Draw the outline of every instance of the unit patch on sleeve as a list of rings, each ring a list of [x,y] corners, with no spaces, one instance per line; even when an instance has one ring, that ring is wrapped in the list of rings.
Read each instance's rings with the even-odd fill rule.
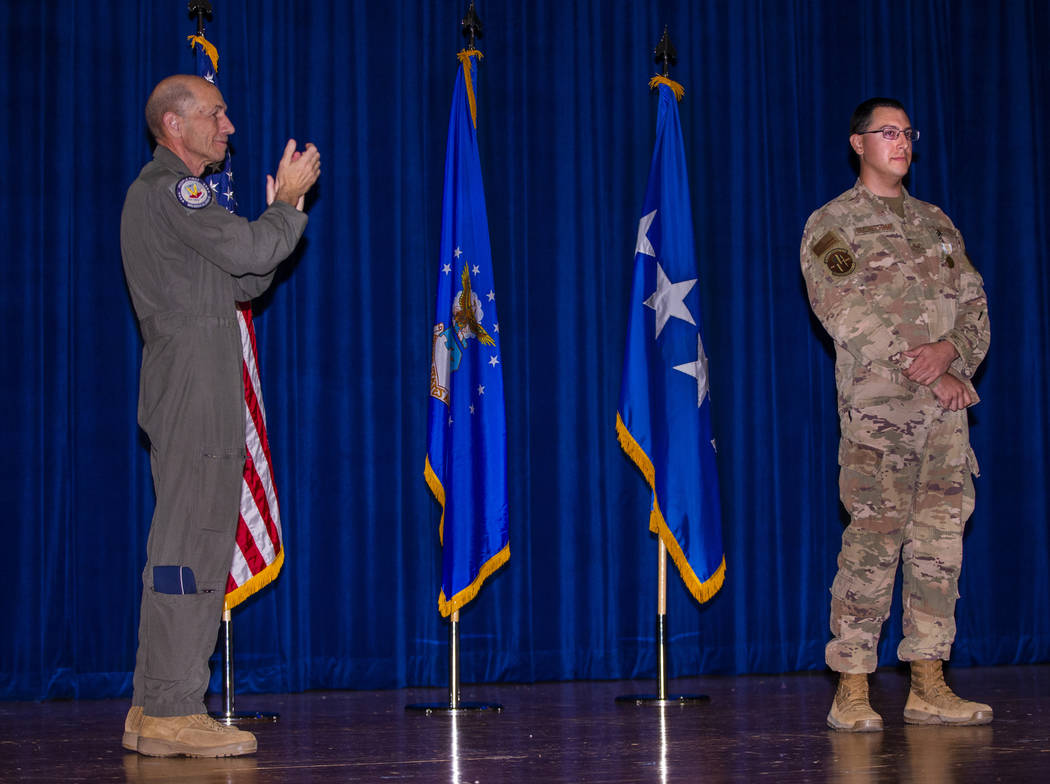
[[[175,186],[175,194],[180,204],[189,209],[201,209],[208,206],[212,199],[210,189],[199,177],[187,176],[178,181]]]
[[[838,237],[836,233],[829,231],[812,245],[813,254],[820,259],[834,276],[843,277],[852,274],[856,269],[856,263],[845,242]]]

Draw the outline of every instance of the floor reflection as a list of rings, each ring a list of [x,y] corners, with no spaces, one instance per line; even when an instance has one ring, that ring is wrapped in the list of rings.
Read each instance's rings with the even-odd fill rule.
[[[930,726],[907,725],[904,730],[907,747],[907,767],[911,780],[918,782],[936,782],[940,784],[950,784],[957,781],[973,781],[972,766],[975,761],[984,758],[992,744],[994,733],[993,727],[989,725],[968,727]]]
[[[188,784],[251,784],[257,781],[258,763],[255,755],[224,758],[149,757],[129,752],[122,757],[126,784],[157,784],[177,782]]]
[[[452,710],[450,713],[449,719],[450,723],[450,760],[451,784],[459,784],[461,780],[460,775],[459,743],[458,728],[458,717],[456,711]]]

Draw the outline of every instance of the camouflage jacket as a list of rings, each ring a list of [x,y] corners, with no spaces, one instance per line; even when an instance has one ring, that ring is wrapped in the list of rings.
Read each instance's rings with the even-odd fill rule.
[[[807,221],[801,243],[800,260],[812,309],[836,345],[836,374],[840,409],[864,398],[913,395],[934,401],[931,390],[907,379],[902,372],[912,361],[902,352],[926,343],[948,340],[959,353],[950,370],[967,385],[976,403],[977,397],[970,380],[988,350],[990,335],[983,281],[967,256],[961,234],[940,208],[904,194],[902,220],[858,180],[855,186],[813,213]]]

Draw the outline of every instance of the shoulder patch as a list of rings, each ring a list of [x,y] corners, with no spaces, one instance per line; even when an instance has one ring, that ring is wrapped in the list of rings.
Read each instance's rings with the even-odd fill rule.
[[[212,200],[210,189],[199,177],[187,176],[178,181],[175,186],[175,194],[180,204],[189,209],[201,209],[208,206]]]
[[[842,277],[852,274],[856,269],[856,263],[845,242],[839,238],[835,232],[828,231],[812,245],[812,250],[815,256],[819,258],[834,276]]]

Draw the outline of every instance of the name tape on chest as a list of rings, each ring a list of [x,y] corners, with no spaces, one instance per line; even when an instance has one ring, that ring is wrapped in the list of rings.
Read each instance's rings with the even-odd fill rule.
[[[846,243],[834,231],[828,231],[811,246],[813,252],[835,277],[844,277],[853,273],[856,269],[856,262]]]
[[[199,177],[187,176],[177,182],[174,189],[176,197],[181,205],[189,209],[197,210],[208,206],[212,200],[211,192],[208,186]]]
[[[892,224],[877,224],[873,225],[861,226],[855,229],[855,235],[862,235],[882,233],[890,231],[894,228]]]

